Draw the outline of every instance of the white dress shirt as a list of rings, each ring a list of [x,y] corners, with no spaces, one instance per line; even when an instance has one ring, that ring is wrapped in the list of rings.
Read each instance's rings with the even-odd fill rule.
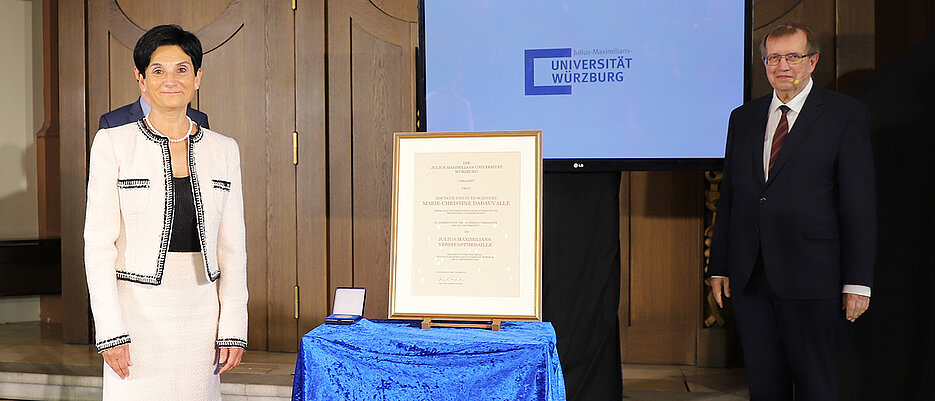
[[[140,104],[142,112],[144,116],[148,116],[150,113],[152,109],[150,105],[141,97],[137,100]]]

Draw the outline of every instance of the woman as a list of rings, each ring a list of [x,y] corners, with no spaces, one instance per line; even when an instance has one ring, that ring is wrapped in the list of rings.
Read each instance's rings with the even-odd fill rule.
[[[98,350],[104,357],[104,400],[220,400],[219,374],[238,366],[246,346],[247,324],[246,258],[239,148],[234,140],[194,124],[186,115],[187,106],[201,82],[202,47],[196,36],[172,24],[152,28],[135,44],[134,61],[139,73],[139,87],[151,99],[152,112],[138,122],[98,131],[91,148],[85,233],[85,261]]]

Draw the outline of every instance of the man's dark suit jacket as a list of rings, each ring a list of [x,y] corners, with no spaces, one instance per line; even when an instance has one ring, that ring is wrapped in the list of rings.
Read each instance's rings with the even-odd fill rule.
[[[875,175],[869,130],[869,116],[866,107],[851,98],[813,85],[808,97],[781,149],[768,181],[764,183],[763,148],[771,95],[757,99],[734,110],[729,121],[727,148],[708,274],[729,277],[732,291],[743,291],[757,262],[758,251],[762,253],[764,271],[771,287],[778,296],[789,299],[816,299],[840,297],[843,284],[872,286],[876,238]]]
[[[99,125],[99,129],[110,128],[123,125],[137,121],[144,117],[139,98],[138,100],[130,104],[121,107],[104,114],[100,118]],[[209,129],[208,119],[206,114],[190,107],[187,110],[187,116],[200,126]]]

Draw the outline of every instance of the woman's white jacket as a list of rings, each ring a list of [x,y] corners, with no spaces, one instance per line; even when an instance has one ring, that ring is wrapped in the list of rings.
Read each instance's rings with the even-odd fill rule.
[[[160,285],[172,231],[173,213],[172,173],[168,139],[152,133],[142,121],[98,131],[91,147],[85,229],[85,264],[96,333],[96,345],[99,352],[131,341],[122,319],[121,307],[118,301],[116,280],[124,280],[144,285]],[[217,343],[219,347],[246,347],[247,327],[246,249],[239,147],[233,139],[200,127],[189,139],[189,165],[199,238],[203,256],[205,278],[217,282],[220,309]]]

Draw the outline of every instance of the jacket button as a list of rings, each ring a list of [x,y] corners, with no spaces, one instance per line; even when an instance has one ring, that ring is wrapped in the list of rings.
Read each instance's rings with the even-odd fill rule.
[[[767,199],[766,197],[761,197],[759,200],[760,203],[762,204],[766,203]]]
[[[756,228],[753,230],[753,234],[756,235],[760,234],[759,233],[759,229],[757,228]]]

